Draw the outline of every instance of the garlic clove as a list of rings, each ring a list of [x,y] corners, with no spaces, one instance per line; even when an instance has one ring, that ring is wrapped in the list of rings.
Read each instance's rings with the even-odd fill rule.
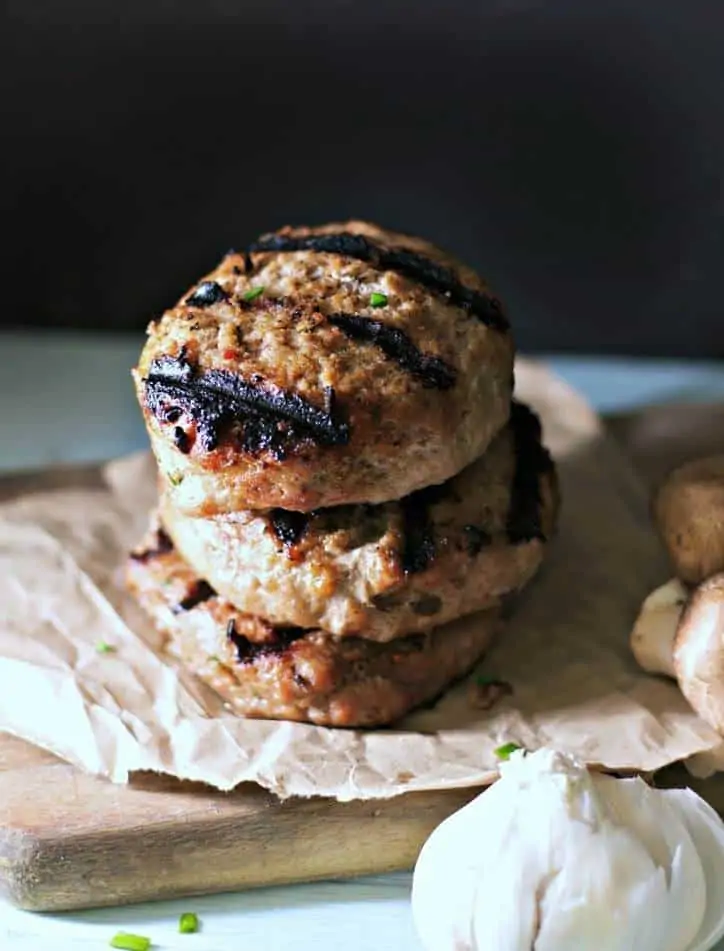
[[[587,894],[589,902],[596,894],[598,877],[605,877],[609,886],[600,910],[602,914],[600,925],[605,935],[607,928],[605,917],[606,907],[624,926],[619,934],[599,943],[601,947],[631,951],[685,951],[699,930],[706,908],[706,883],[702,865],[696,846],[678,809],[660,790],[651,787],[639,777],[620,779],[600,774],[593,774],[593,784],[603,805],[604,814],[598,851],[601,858],[600,871],[594,862],[590,870]],[[571,947],[575,947],[575,931],[569,930],[566,935]],[[541,951],[555,951],[552,943],[549,949],[542,945]]]
[[[497,788],[497,784],[442,822],[425,842],[415,865],[411,898],[413,918],[418,935],[426,951],[445,951],[456,948],[466,951],[473,948],[473,925],[468,911],[475,902],[476,882],[476,870],[470,851],[470,830],[477,825],[483,797],[491,795]],[[460,860],[453,875],[440,874],[449,864],[451,856],[458,856]]]
[[[704,913],[706,894],[703,872],[693,841],[675,810],[639,778],[622,780],[591,773],[589,779],[571,784],[568,810],[550,812],[551,828],[525,820],[528,849],[522,860],[537,866],[539,923],[534,946],[537,951],[684,951],[697,932]],[[530,796],[525,808],[528,815],[535,818],[535,796]]]
[[[674,659],[674,643],[678,626],[688,598],[688,590],[678,579],[673,579],[651,593],[644,601],[634,625],[630,638],[631,649],[640,667],[650,673],[663,674],[675,678]]]
[[[706,883],[706,908],[701,926],[693,942],[685,951],[710,951],[724,936],[724,825],[718,814],[692,790],[686,789],[665,791],[665,795],[675,806],[693,841],[702,864]]]

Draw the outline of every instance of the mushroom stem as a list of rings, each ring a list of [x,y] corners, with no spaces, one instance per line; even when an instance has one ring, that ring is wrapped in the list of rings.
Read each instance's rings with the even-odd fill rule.
[[[688,589],[677,579],[673,579],[650,594],[644,602],[631,634],[630,645],[637,662],[647,672],[664,675],[676,679],[676,672],[674,662],[674,646],[680,619],[688,599]]]

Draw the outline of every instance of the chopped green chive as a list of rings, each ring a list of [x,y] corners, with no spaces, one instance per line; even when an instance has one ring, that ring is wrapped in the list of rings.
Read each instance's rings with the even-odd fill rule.
[[[243,294],[242,296],[245,301],[250,302],[256,299],[264,292],[265,288],[264,286],[255,286]]]
[[[101,654],[112,653],[116,651],[116,647],[104,641],[99,641],[96,645],[96,651]]]
[[[178,486],[183,482],[184,476],[181,474],[170,474],[169,479],[170,483],[174,486]]]
[[[194,913],[185,913],[180,916],[179,925],[179,932],[183,934],[189,934],[198,932],[199,923],[198,916]]]
[[[499,683],[498,678],[490,675],[481,674],[476,677],[476,685],[481,687],[495,684]]]
[[[371,306],[376,308],[385,306],[388,302],[388,298],[385,294],[377,292],[373,292],[370,296],[369,302]]]
[[[523,748],[516,744],[511,742],[498,747],[494,752],[497,758],[502,761],[507,761],[513,753]]]
[[[124,951],[147,951],[151,946],[151,940],[146,937],[122,932],[115,935],[110,942],[110,947]]]

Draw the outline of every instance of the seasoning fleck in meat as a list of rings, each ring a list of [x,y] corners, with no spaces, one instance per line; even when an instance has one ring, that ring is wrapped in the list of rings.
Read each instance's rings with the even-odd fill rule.
[[[174,547],[170,537],[161,527],[155,531],[154,538],[154,545],[137,551],[131,551],[130,556],[131,560],[143,563],[147,562],[172,551]]]
[[[270,512],[269,519],[271,527],[275,535],[283,544],[286,548],[290,548],[297,544],[303,535],[308,525],[309,517],[306,513],[295,512],[276,508]]]
[[[474,557],[485,547],[491,544],[491,537],[489,533],[475,525],[469,524],[464,527],[466,547],[469,554]]]
[[[181,453],[188,454],[191,447],[191,442],[189,436],[181,426],[175,426],[173,434],[174,443]],[[168,413],[165,417],[168,418]]]
[[[200,604],[208,600],[216,595],[215,590],[204,580],[197,580],[191,587],[188,593],[178,604],[174,610],[174,613],[178,613],[191,610]]]

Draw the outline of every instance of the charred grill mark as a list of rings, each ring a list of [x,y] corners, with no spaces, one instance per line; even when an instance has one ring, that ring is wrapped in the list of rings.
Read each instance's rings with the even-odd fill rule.
[[[410,574],[419,573],[427,569],[434,559],[435,555],[435,541],[433,532],[425,511],[415,511],[415,509],[404,507],[404,539],[402,555],[402,566],[405,573]]]
[[[232,265],[232,272],[237,276],[242,274],[249,275],[253,272],[254,268],[251,256],[247,250],[240,252],[232,248],[225,253],[224,260],[229,259],[227,258],[241,256],[243,261],[242,267],[237,264]]]
[[[398,638],[393,641],[394,647],[398,649],[391,656],[393,663],[398,663],[404,660],[406,656],[415,653],[422,653],[427,649],[429,642],[429,635],[424,633],[414,633]],[[380,645],[384,649],[384,645]]]
[[[430,617],[440,612],[442,606],[442,602],[440,598],[433,595],[421,597],[418,601],[411,604],[412,611],[419,616]]]
[[[175,426],[173,433],[173,437],[174,443],[181,453],[188,454],[191,447],[191,442],[189,436],[181,426]],[[165,417],[168,419],[168,412]]]
[[[434,560],[436,553],[436,547],[434,529],[429,510],[433,504],[443,498],[447,491],[445,485],[425,487],[401,499],[403,544],[402,549],[402,567],[406,574],[420,573],[428,568]]]
[[[278,656],[284,653],[292,643],[308,634],[308,630],[300,627],[270,627],[271,640],[263,642],[253,642],[237,632],[235,621],[232,619],[227,623],[226,636],[236,649],[237,659],[240,664],[254,663],[257,659],[267,656]]]
[[[228,299],[228,294],[216,281],[205,281],[200,284],[193,293],[186,298],[184,302],[186,305],[199,308],[204,308],[212,305],[220,301]]]
[[[269,515],[269,524],[275,536],[286,548],[290,548],[297,544],[304,534],[308,526],[309,516],[305,513],[289,511],[277,508],[271,511]]]
[[[190,364],[183,352],[177,357],[165,356],[153,361],[145,385],[145,402],[150,411],[160,420],[167,420],[169,411],[180,409],[194,420],[198,437],[203,450],[209,452],[218,446],[222,430],[239,421],[244,423],[239,445],[243,451],[254,454],[269,450],[278,459],[283,459],[290,448],[303,443],[313,443],[320,446],[347,445],[350,437],[350,426],[336,413],[329,413],[312,405],[297,394],[284,391],[260,379],[248,381],[227,370],[209,370],[202,374]]]
[[[546,539],[541,524],[540,476],[553,468],[553,462],[548,452],[541,444],[541,426],[538,417],[525,405],[515,402],[511,406],[511,421],[514,438],[514,448],[516,461],[506,528],[509,540],[513,544]]]
[[[491,544],[492,540],[490,534],[483,529],[470,523],[469,525],[464,526],[464,532],[465,546],[468,553],[472,558],[478,555],[483,548]]]
[[[446,297],[450,302],[467,310],[488,327],[501,331],[508,330],[508,322],[499,300],[494,297],[469,288],[460,282],[452,269],[437,263],[419,253],[401,248],[383,248],[364,236],[343,232],[335,234],[297,236],[274,234],[262,236],[248,248],[250,252],[273,252],[280,253],[304,251],[338,254],[366,262],[378,269],[394,271]]]
[[[425,388],[447,390],[454,386],[457,375],[456,370],[439,357],[419,350],[408,336],[402,330],[386,325],[375,319],[352,314],[336,313],[329,315],[328,320],[348,337],[355,340],[373,344],[404,370],[420,381]]]
[[[216,595],[216,591],[204,580],[197,580],[191,586],[187,595],[172,609],[174,614],[189,611]]]
[[[293,679],[296,686],[305,691],[309,689],[311,685],[309,680],[297,670],[294,668],[293,675]]]
[[[130,558],[134,561],[141,563],[146,563],[154,558],[168,553],[172,551],[174,547],[171,538],[161,527],[155,531],[155,546],[138,551],[131,551]]]

